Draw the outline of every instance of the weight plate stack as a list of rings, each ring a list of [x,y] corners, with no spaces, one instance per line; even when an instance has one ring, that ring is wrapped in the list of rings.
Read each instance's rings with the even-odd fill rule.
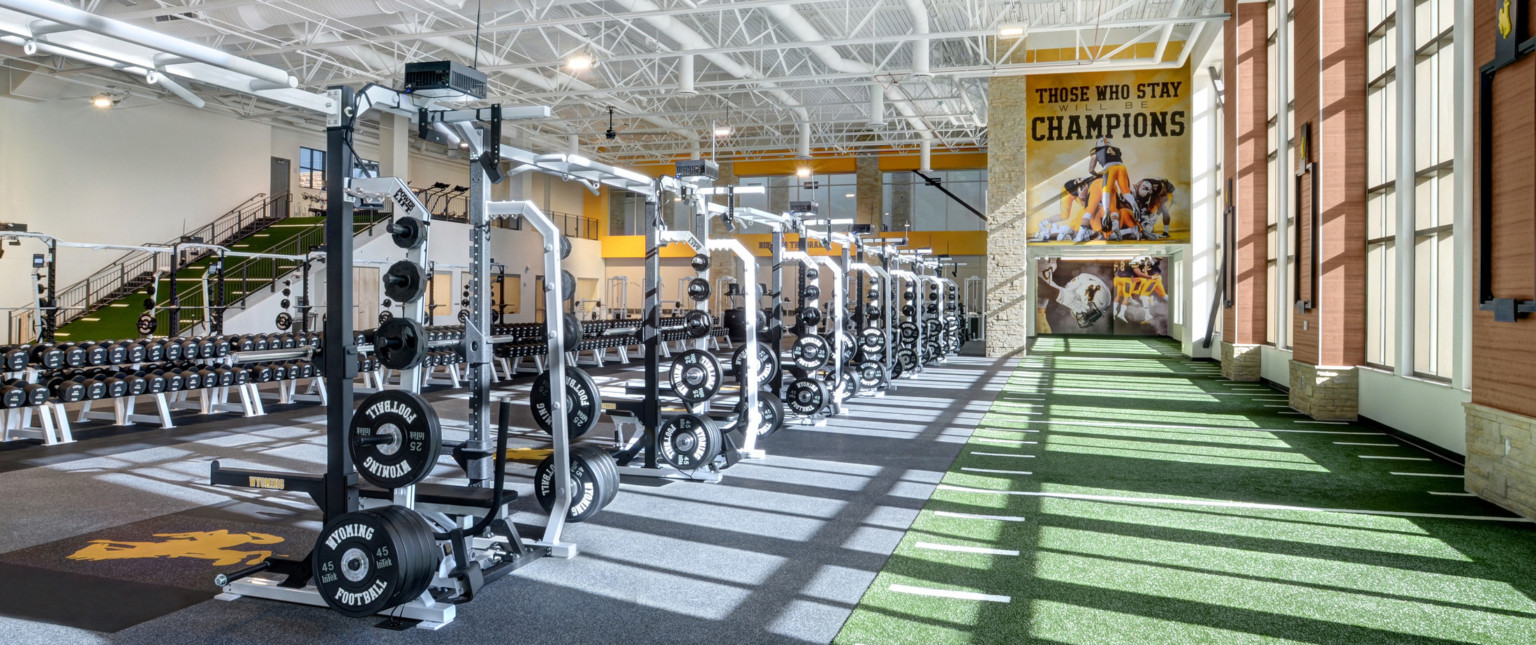
[[[779,397],[770,392],[762,391],[757,393],[758,403],[759,422],[758,431],[760,437],[768,437],[783,427],[784,419],[784,403]],[[741,398],[732,409],[739,416],[735,429],[745,429],[746,417],[746,398]]]
[[[784,405],[792,412],[801,416],[812,416],[820,412],[826,406],[828,398],[828,390],[824,384],[813,378],[799,378],[790,383]]]
[[[694,470],[711,463],[720,452],[723,440],[720,430],[710,418],[684,412],[666,419],[658,430],[658,439],[661,447],[659,457],[666,463],[680,470]]]
[[[676,354],[669,368],[668,377],[669,383],[678,397],[690,403],[697,403],[709,400],[718,392],[722,384],[722,369],[717,358],[712,354],[703,350],[692,349]]]
[[[571,451],[570,476],[573,490],[566,520],[573,523],[589,520],[613,499],[617,491],[617,468],[611,456],[595,446],[576,446]],[[555,473],[554,455],[550,454],[540,463],[535,472],[535,497],[546,513],[553,508],[558,491]]]
[[[757,381],[759,388],[769,383],[779,371],[778,356],[767,343],[759,341],[755,344],[758,362]],[[749,346],[744,344],[737,347],[732,354],[731,363],[736,380],[740,385],[745,383],[743,376],[746,371],[746,351]]]
[[[334,610],[348,617],[366,617],[419,597],[431,582],[438,560],[432,557],[437,548],[430,525],[412,510],[392,506],[383,509],[355,511],[338,516],[324,527],[311,554],[313,579],[324,601]]]

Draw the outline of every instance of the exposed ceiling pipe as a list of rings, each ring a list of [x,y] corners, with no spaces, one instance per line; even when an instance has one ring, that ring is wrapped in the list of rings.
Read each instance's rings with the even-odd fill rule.
[[[201,109],[205,106],[206,102],[175,81],[158,72],[150,72],[145,75],[145,80],[147,84],[160,86],[196,108]]]
[[[924,139],[920,141],[920,161],[919,170],[922,172],[931,172],[931,139]]]
[[[868,128],[875,130],[882,130],[886,128],[886,123],[884,111],[885,105],[885,95],[884,90],[879,83],[870,84],[870,101],[868,117],[866,124]]]
[[[769,6],[764,10],[772,16],[789,32],[801,41],[809,43],[825,41],[823,35],[791,6]],[[808,48],[824,64],[838,72],[845,73],[875,75],[876,69],[864,62],[844,59],[831,45],[812,45]],[[913,130],[924,140],[933,136],[926,124],[909,101],[905,101],[899,95],[891,97],[898,111],[902,113]],[[897,91],[894,85],[885,89],[884,93],[888,96]]]
[[[578,134],[573,133],[568,135],[568,154],[575,155],[579,154],[580,150],[580,142]]]
[[[727,73],[737,78],[756,82],[779,100],[788,109],[795,114],[800,124],[807,124],[811,120],[808,111],[791,95],[769,80],[759,71],[740,64],[727,53],[704,54],[706,59]],[[714,46],[690,27],[669,15],[644,17],[645,21],[664,35],[680,45],[683,50],[709,50]],[[631,13],[661,11],[660,7],[649,0],[613,0]]]
[[[695,66],[694,56],[690,53],[679,57],[679,65],[677,75],[677,79],[678,85],[676,94],[680,96],[696,96],[698,93],[694,86]]]
[[[689,159],[692,160],[698,160],[702,157],[701,150],[701,145],[699,140],[695,139],[690,142]]]
[[[555,80],[533,70],[523,69],[511,69],[504,72],[508,75],[545,91],[557,91],[565,89],[575,89],[583,91],[593,91],[599,89],[574,77],[562,74]],[[425,38],[426,41],[464,60],[473,60],[476,55],[475,45],[451,36],[433,36]],[[647,121],[683,138],[692,139],[698,136],[696,132],[686,129],[667,119],[658,117],[641,117]],[[602,96],[616,111],[631,114],[643,114],[646,110],[605,92]],[[478,56],[483,66],[505,65],[505,60],[489,52],[481,51]],[[415,24],[395,26],[398,32],[421,28]]]
[[[929,40],[925,38],[912,41],[912,48],[911,79],[919,81],[925,81],[931,78],[930,63],[931,52]],[[929,34],[929,14],[922,0],[904,0],[912,19],[915,34]]]
[[[29,26],[35,34],[38,30],[54,32],[78,30],[94,33],[177,56],[189,62],[198,62],[286,87],[296,87],[299,80],[283,70],[232,55],[228,53],[123,22],[104,18],[95,14],[47,0],[0,0],[1,7],[44,19]]]

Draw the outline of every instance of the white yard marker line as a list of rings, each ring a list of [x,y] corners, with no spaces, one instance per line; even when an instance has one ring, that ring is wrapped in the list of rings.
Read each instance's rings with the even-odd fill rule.
[[[1399,472],[1390,472],[1391,475],[1404,476],[1436,477],[1447,478],[1464,478],[1464,475],[1451,474],[1433,473],[1400,472]]]
[[[1279,414],[1290,415],[1303,415],[1303,413],[1295,411],[1283,411]],[[1278,407],[1290,407],[1288,406],[1275,406]]]
[[[1413,517],[1478,520],[1508,522],[1529,522],[1533,521],[1522,517],[1507,517],[1472,515],[1460,515],[1335,508],[1311,507],[1227,501],[1223,500],[1152,498],[1029,491],[1015,491],[980,489],[941,484],[936,487],[940,490],[975,493],[1012,495],[1092,501],[1230,508],[1287,511],[1323,512],[1403,517]]]
[[[1400,445],[1391,443],[1370,443],[1350,442],[1336,441],[1332,444],[1338,445],[1359,446],[1384,447],[1401,447]]]
[[[1289,405],[1279,404],[1263,404],[1262,408],[1263,407],[1272,408],[1289,408]]]
[[[1381,436],[1384,432],[1307,430],[1295,429],[1253,428],[1218,426],[1162,424],[1144,423],[1127,423],[1107,421],[1101,422],[1056,421],[1051,420],[1030,420],[1026,423],[1052,425],[1075,426],[1090,426],[1163,429],[1218,430],[1227,430],[1247,432],[1294,433]],[[986,428],[991,430],[1025,432],[1029,430],[994,428]]]
[[[1018,522],[1026,521],[1025,517],[960,513],[945,511],[935,511],[934,516],[962,519],[969,519],[988,520]]]
[[[1025,475],[1032,475],[1032,472],[1025,471],[1007,470],[989,469],[966,467],[961,467],[960,471],[971,472],[998,474]]]
[[[1445,496],[1472,497],[1476,497],[1476,495],[1472,493],[1462,492],[1436,491],[1427,491],[1430,495]]]
[[[1302,420],[1297,423],[1332,425],[1349,425],[1349,422],[1333,421],[1306,420]]]
[[[915,548],[977,554],[1011,556],[1018,556],[1020,552],[1016,550],[998,549],[957,545],[950,545],[922,542],[916,542]]]
[[[1011,602],[1011,597],[1003,595],[994,595],[971,592],[926,588],[897,584],[891,584],[888,589],[894,592],[926,596],[978,601],[1007,603]]]
[[[1033,458],[1037,456],[1034,455],[1001,453],[973,451],[969,454],[975,455],[1000,457],[1019,458]]]
[[[1385,456],[1375,455],[1359,455],[1360,458],[1365,459],[1393,460],[1414,461],[1432,461],[1428,458],[1416,457]]]

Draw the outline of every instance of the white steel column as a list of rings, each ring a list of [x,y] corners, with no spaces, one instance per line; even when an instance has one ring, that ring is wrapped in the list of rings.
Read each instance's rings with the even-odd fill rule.
[[[1289,349],[1290,319],[1293,303],[1285,297],[1291,270],[1289,266],[1290,231],[1288,221],[1292,214],[1290,190],[1294,182],[1294,170],[1291,160],[1291,128],[1290,109],[1292,90],[1290,80],[1292,57],[1289,39],[1291,0],[1277,0],[1278,20],[1276,41],[1277,45],[1278,84],[1277,93],[1277,158],[1280,165],[1279,172],[1270,180],[1280,182],[1276,206],[1276,267],[1274,283],[1275,336],[1277,348]]]
[[[1453,228],[1455,269],[1453,327],[1453,387],[1471,389],[1472,325],[1472,311],[1476,304],[1473,280],[1473,200],[1476,180],[1472,163],[1474,152],[1474,126],[1473,111],[1474,81],[1477,77],[1476,63],[1472,55],[1474,13],[1471,0],[1457,0],[1453,29],[1455,65],[1454,83],[1457,98],[1454,113],[1456,136],[1453,162],[1455,197]]]
[[[1397,305],[1393,311],[1396,347],[1392,348],[1396,375],[1409,377],[1414,371],[1415,274],[1416,156],[1416,73],[1415,0],[1397,0],[1396,27],[1398,49],[1396,58],[1397,116],[1396,133],[1388,133],[1398,139],[1395,198],[1397,211],[1395,239]]]

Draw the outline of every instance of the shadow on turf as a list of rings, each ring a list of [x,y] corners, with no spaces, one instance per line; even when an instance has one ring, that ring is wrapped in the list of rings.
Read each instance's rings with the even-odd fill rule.
[[[1010,603],[978,603],[970,625],[934,624],[931,618],[863,604],[859,610],[963,632],[971,643],[1046,642],[1052,634],[1034,632],[1032,609],[1041,602],[1277,638],[1319,643],[1456,643],[1435,633],[1412,634],[1285,612],[1283,599],[1247,598],[1243,608],[1115,589],[1122,581],[1096,585],[1080,579],[1064,580],[1059,560],[1049,572],[1038,571],[1036,556],[1046,554],[1120,563],[1130,571],[1146,568],[1180,574],[1204,574],[1251,585],[1284,584],[1306,593],[1339,593],[1386,601],[1419,603],[1425,611],[1458,610],[1528,620],[1536,633],[1536,613],[1362,588],[1220,571],[1194,562],[1171,564],[1138,560],[1111,553],[1065,551],[1040,546],[1041,534],[1054,529],[1153,540],[1173,546],[1192,545],[1489,581],[1507,586],[1528,600],[1536,596],[1536,530],[1525,524],[1411,517],[1393,518],[1410,526],[1400,531],[1289,519],[1278,513],[1262,513],[1263,522],[1434,539],[1465,558],[1458,560],[1272,537],[1238,535],[1169,525],[1160,526],[1042,512],[1042,498],[1010,495],[1002,504],[968,504],[934,498],[925,508],[964,513],[1023,515],[1026,522],[1004,522],[984,543],[1021,551],[1017,557],[993,557],[988,568],[965,567],[900,555],[891,558],[885,573],[942,586],[1013,595]],[[1212,447],[1300,455],[1327,472],[1173,461],[1159,457],[1052,452],[1030,466],[1036,477],[997,479],[1003,489],[1016,491],[1094,489],[1113,495],[1199,498],[1326,508],[1390,510],[1448,514],[1509,516],[1481,499],[1429,496],[1424,489],[1441,483],[1430,478],[1391,477],[1386,470],[1418,468],[1430,472],[1452,472],[1444,462],[1383,462],[1358,458],[1358,450],[1332,444],[1333,440],[1359,440],[1348,435],[1255,433],[1284,443],[1283,447],[1244,446],[1205,440],[1180,440],[1171,428],[1168,438],[1131,437],[1126,440],[1167,447],[1166,453],[1179,454],[1178,447]],[[1040,431],[1010,438],[1048,443],[1048,437],[1113,438],[1112,434],[1081,432],[1069,427],[1028,422],[1040,418],[1095,420],[1081,409],[1123,403],[1112,420],[1122,423],[1135,420],[1137,411],[1224,413],[1237,428],[1309,428],[1242,397],[1212,403],[1125,399],[1083,388],[1081,392],[1047,392],[1042,395],[1000,394],[999,400],[1036,404],[1046,417],[1021,417],[1021,426]],[[1067,339],[1047,351],[1046,367],[1055,352],[1071,352],[1074,368],[1036,372],[1030,384],[1049,385],[1062,376],[1101,376],[1133,388],[1140,376],[1168,377],[1167,371],[1096,370],[1082,368],[1080,357],[1128,357],[1105,349],[1105,342]],[[1131,358],[1176,358],[1177,345],[1151,339],[1120,343],[1144,345]],[[1178,507],[1176,512],[1241,521],[1245,510]],[[1227,392],[1216,375],[1187,373],[1181,375],[1207,392]],[[975,536],[913,529],[936,540],[977,540]],[[1136,638],[1104,625],[1103,640]],[[1312,430],[1359,431],[1359,426],[1310,426]],[[1076,406],[1061,417],[1049,413],[1052,406]],[[1117,507],[1167,508],[1123,501]],[[1011,430],[983,424],[977,431]],[[1377,616],[1377,625],[1397,622]],[[1072,349],[1076,343],[1093,353]],[[1042,358],[1038,346],[1031,359]],[[1180,423],[1162,418],[1153,423]]]

